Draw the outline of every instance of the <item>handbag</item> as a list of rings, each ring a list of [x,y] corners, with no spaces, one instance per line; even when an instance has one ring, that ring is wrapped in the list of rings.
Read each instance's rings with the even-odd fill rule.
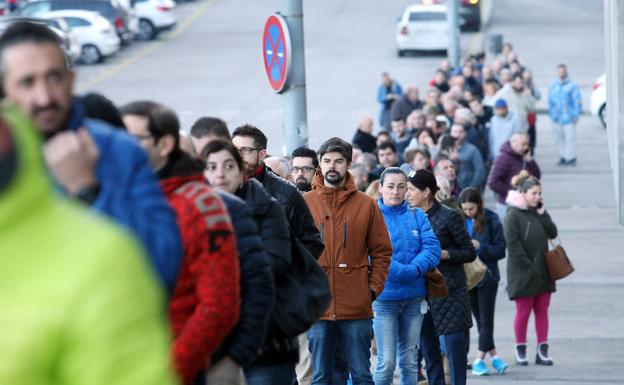
[[[435,268],[425,273],[426,281],[427,294],[430,299],[440,299],[448,296],[449,290],[443,275],[438,268]]]
[[[483,279],[487,271],[487,267],[481,260],[477,255],[474,261],[468,263],[464,263],[464,270],[466,275],[466,279],[468,290],[472,289],[480,283]]]
[[[558,243],[557,244],[551,239],[550,243],[553,248],[545,253],[545,259],[547,268],[551,281],[555,281],[563,278],[569,275],[574,271],[574,267],[569,259],[565,250],[561,244],[560,240],[557,238]]]
[[[331,301],[331,294],[327,277],[315,258],[306,247],[296,236],[291,227],[292,262],[285,276],[276,281],[276,302],[270,318],[285,337],[295,337],[309,329],[326,311]]]

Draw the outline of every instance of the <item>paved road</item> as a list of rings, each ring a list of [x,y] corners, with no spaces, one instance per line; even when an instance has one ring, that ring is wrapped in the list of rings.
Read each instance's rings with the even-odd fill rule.
[[[624,383],[624,310],[621,257],[624,249],[624,230],[615,222],[615,209],[605,132],[594,117],[584,116],[579,123],[579,167],[562,169],[554,165],[557,159],[550,123],[546,116],[539,116],[537,158],[542,168],[547,207],[559,226],[562,240],[578,270],[559,284],[551,306],[551,350],[556,366],[549,368],[530,366],[526,368],[511,367],[508,375],[468,379],[472,384],[620,384]],[[260,47],[260,35],[264,18],[275,9],[276,1],[208,0],[182,5],[177,10],[181,16],[181,30],[160,41],[138,45],[123,53],[119,60],[93,68],[79,68],[79,82],[83,90],[92,89],[105,93],[120,104],[143,97],[158,100],[179,111],[185,128],[202,114],[222,116],[232,126],[249,121],[257,124],[269,134],[271,152],[280,150],[280,100],[270,90],[262,70]],[[356,122],[361,115],[378,113],[374,95],[381,71],[388,70],[404,84],[412,82],[424,87],[441,57],[396,58],[393,42],[394,23],[407,1],[345,0],[306,2],[305,7],[310,144],[314,147],[331,134],[350,138]],[[584,105],[588,106],[591,84],[604,71],[602,2],[590,0],[496,0],[489,32],[503,33],[506,40],[513,42],[522,61],[534,70],[537,83],[544,92],[553,77],[555,65],[566,62],[572,76],[581,86]],[[503,281],[499,292],[495,335],[500,354],[513,363],[512,340],[513,306],[506,296]],[[467,34],[462,37],[463,52],[474,48],[479,36]],[[532,324],[529,329],[530,343],[534,341]],[[474,332],[472,352],[476,349]]]
[[[281,152],[281,123],[280,98],[272,92],[264,75],[261,53],[261,35],[265,17],[275,10],[277,2],[273,0],[250,1],[238,0],[197,1],[179,6],[181,25],[187,17],[195,17],[194,23],[182,32],[166,36],[159,42],[139,45],[122,54],[122,58],[96,68],[78,69],[80,90],[94,89],[104,93],[119,103],[149,97],[175,108],[180,114],[185,129],[201,115],[209,114],[223,117],[232,127],[245,122],[253,122],[269,134],[269,151]],[[382,71],[390,71],[403,85],[412,82],[424,88],[442,57],[437,56],[397,58],[394,42],[395,23],[409,1],[345,0],[324,0],[305,2],[306,62],[309,113],[310,145],[316,148],[326,138],[337,135],[350,139],[359,118],[366,113],[377,117],[376,90]],[[476,48],[478,39],[474,34],[463,34],[462,44],[465,49]]]

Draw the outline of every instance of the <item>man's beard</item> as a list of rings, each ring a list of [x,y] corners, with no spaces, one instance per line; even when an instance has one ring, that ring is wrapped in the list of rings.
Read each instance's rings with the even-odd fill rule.
[[[329,183],[330,184],[335,186],[339,184],[343,181],[345,177],[344,175],[340,175],[338,172],[334,171],[328,171],[324,176],[325,181]]]
[[[305,178],[301,177],[299,178],[297,178],[297,180],[295,182],[297,189],[301,192],[305,192],[310,191],[312,187],[311,184]]]
[[[251,164],[246,161],[244,161],[244,169],[245,175],[249,177],[253,175],[255,173],[259,166],[259,162],[255,163],[256,164]]]
[[[518,93],[522,92],[524,91],[524,87],[518,88],[512,86],[513,89]]]

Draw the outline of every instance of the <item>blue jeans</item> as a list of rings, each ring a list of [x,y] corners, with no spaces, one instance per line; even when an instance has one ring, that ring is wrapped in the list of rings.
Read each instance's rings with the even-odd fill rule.
[[[357,320],[317,321],[308,332],[309,348],[312,355],[313,376],[312,385],[333,385],[334,362],[337,345],[341,344],[353,385],[374,385],[370,369],[370,349],[372,334],[372,319]]]
[[[296,382],[295,363],[291,364],[267,365],[254,365],[244,369],[245,378],[248,385],[262,385],[285,384],[292,384]]]
[[[417,346],[420,342],[420,334],[423,317],[427,307],[426,303],[422,299],[394,300],[376,300],[372,305],[375,316],[373,324],[377,346],[377,365],[374,377],[375,385],[391,385],[398,355],[401,385],[418,384],[418,359]]]
[[[440,338],[437,336],[430,312],[424,316],[421,334],[421,345],[426,364],[427,377],[430,385],[445,385],[442,359],[442,355],[440,349]],[[448,333],[443,335],[444,350],[449,361],[450,374],[451,378],[451,385],[466,385],[466,367],[467,363],[465,330],[460,332]]]

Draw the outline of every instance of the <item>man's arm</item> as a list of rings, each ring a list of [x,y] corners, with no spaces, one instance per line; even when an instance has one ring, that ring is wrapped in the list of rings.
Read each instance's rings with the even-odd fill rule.
[[[323,243],[318,229],[315,224],[314,219],[302,195],[296,190],[292,195],[290,199],[295,216],[294,221],[291,221],[291,227],[294,223],[293,229],[297,237],[306,247],[317,260],[322,253],[325,247]]]
[[[485,168],[482,157],[480,153],[476,147],[475,148],[471,155],[471,160],[473,167],[475,171],[472,178],[470,182],[470,186],[475,188],[480,189],[481,186],[485,177]]]
[[[371,216],[369,223],[366,241],[370,258],[369,288],[374,292],[376,296],[380,295],[383,290],[392,256],[392,246],[383,216],[377,205],[372,201],[370,201],[371,209]]]
[[[92,206],[96,210],[102,212],[133,231],[138,237],[147,253],[155,272],[170,293],[177,278],[182,255],[180,235],[173,210],[169,206],[148,163],[145,152],[125,134],[116,133],[109,138],[107,154],[103,153],[98,163],[96,174],[100,187],[100,192]]]
[[[491,171],[487,182],[489,187],[496,193],[500,195],[505,196],[510,187],[505,184],[505,178],[507,171],[503,161],[502,162],[500,153],[493,163]]]

